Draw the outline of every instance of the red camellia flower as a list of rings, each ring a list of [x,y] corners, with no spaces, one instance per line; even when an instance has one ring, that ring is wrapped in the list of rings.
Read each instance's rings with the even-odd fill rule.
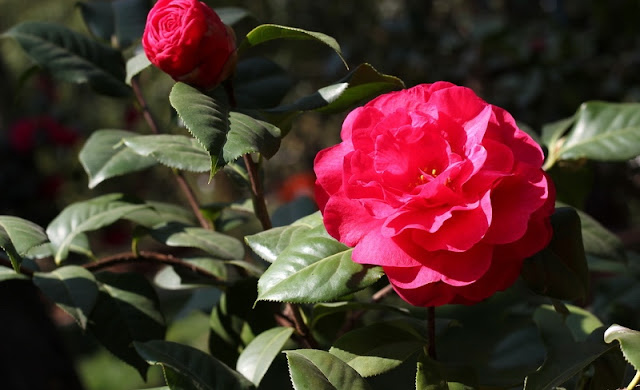
[[[436,306],[451,303],[473,304],[513,284],[519,275],[523,260],[544,248],[551,238],[550,216],[554,211],[555,192],[551,181],[542,170],[543,154],[539,146],[517,126],[509,113],[482,100],[469,89],[443,81],[383,95],[350,113],[344,122],[341,134],[343,142],[320,152],[315,159],[316,196],[328,233],[345,244],[354,247],[352,257],[355,262],[382,266],[396,292],[406,301],[417,306]]]
[[[153,64],[171,76],[176,80],[184,82],[199,88],[209,89],[228,78],[233,71],[237,59],[235,43],[235,35],[232,29],[224,24],[216,13],[204,3],[196,0],[159,0],[149,12],[142,40],[143,47],[147,57]]]

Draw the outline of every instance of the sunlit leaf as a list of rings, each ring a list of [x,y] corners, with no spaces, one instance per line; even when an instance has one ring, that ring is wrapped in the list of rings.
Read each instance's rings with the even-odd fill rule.
[[[134,77],[147,68],[152,64],[147,57],[144,51],[143,51],[128,59],[126,63],[126,75],[125,82],[129,85],[131,85],[131,81]]]
[[[628,362],[633,365],[636,370],[640,370],[640,332],[616,324],[612,324],[604,333],[604,341],[611,344],[615,339],[619,342],[623,355]]]
[[[44,243],[49,240],[42,227],[34,223],[18,217],[10,216],[0,216],[0,246],[7,254],[15,271],[19,271],[22,256],[26,255],[31,249]]]
[[[321,350],[305,349],[299,349],[300,350],[285,351],[289,365],[290,376],[293,383],[294,389],[299,390],[307,389],[322,390],[326,389],[337,390],[361,390],[370,389],[368,383],[352,368],[338,358],[327,352]]]
[[[233,237],[203,228],[186,226],[179,224],[168,224],[154,229],[151,233],[153,237],[169,246],[180,247],[189,247],[198,248],[217,258],[230,260],[241,259],[244,257],[244,246],[240,241]]]
[[[259,386],[262,379],[271,365],[273,361],[280,352],[295,330],[290,327],[277,327],[264,332],[251,341],[239,356],[236,366],[236,370],[242,374],[252,382],[255,386]]]
[[[132,136],[128,137],[123,140],[126,146],[135,153],[142,156],[150,156],[162,164],[174,168],[194,172],[207,172],[211,167],[211,163],[210,158],[202,146],[196,139],[187,136],[162,134],[163,135],[152,135]]]

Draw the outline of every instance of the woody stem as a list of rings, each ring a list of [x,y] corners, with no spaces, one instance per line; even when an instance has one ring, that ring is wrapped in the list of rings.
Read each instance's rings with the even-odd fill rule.
[[[435,307],[427,307],[427,335],[428,339],[427,352],[430,358],[435,360],[437,357],[436,353],[435,334]]]

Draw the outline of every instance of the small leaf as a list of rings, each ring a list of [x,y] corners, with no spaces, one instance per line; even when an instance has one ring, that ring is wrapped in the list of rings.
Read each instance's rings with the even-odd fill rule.
[[[85,171],[89,177],[89,188],[93,188],[98,184],[107,179],[118,176],[142,170],[157,164],[156,160],[151,157],[145,157],[136,153],[122,144],[122,139],[138,135],[132,132],[121,130],[98,130],[91,135],[84,145],[79,155],[79,159]]]
[[[111,224],[130,213],[149,206],[142,204],[136,204],[125,201],[121,194],[108,194],[83,202],[78,202],[66,207],[49,225],[46,231],[48,236],[55,251],[55,260],[58,264],[66,258],[71,244],[77,235],[88,231],[92,231]]]
[[[144,51],[142,51],[127,60],[126,65],[126,76],[125,81],[127,85],[131,85],[131,81],[134,77],[147,68],[152,64],[147,57]]]
[[[31,249],[44,243],[49,240],[43,229],[38,225],[22,218],[11,216],[0,216],[0,246],[7,254],[15,271],[19,272],[22,256],[26,255]]]
[[[257,120],[247,115],[236,112],[230,112],[230,129],[227,135],[227,139],[223,148],[224,163],[232,162],[244,154],[258,152],[266,158],[271,158],[278,150],[280,146],[281,133],[279,128],[267,122]]]
[[[620,343],[620,347],[625,358],[638,372],[640,369],[640,332],[616,324],[612,324],[604,333],[604,341],[607,343],[612,343],[615,339]]]
[[[412,322],[408,319],[375,323],[368,326],[350,331],[341,337],[334,343],[329,352],[338,357],[358,372],[358,374],[364,377],[379,375],[396,368],[424,347],[426,339],[422,333],[425,324]]]
[[[174,85],[171,91],[169,97],[170,102],[191,133],[198,141],[210,156],[210,168],[211,172],[210,179],[224,164],[222,158],[223,147],[226,141],[229,130],[229,109],[215,100],[215,99],[186,84],[179,82]]]
[[[325,34],[286,26],[271,24],[263,24],[255,28],[247,34],[238,49],[239,54],[248,48],[269,41],[277,39],[310,40],[316,41],[328,46],[336,52],[348,70],[348,66],[343,56],[339,45],[335,39]]]
[[[320,89],[316,92],[287,105],[278,107],[266,111],[272,113],[278,113],[294,111],[306,111],[315,110],[325,112],[338,112],[343,111],[361,102],[370,100],[375,97],[383,93],[404,88],[405,86],[402,80],[396,77],[379,73],[375,68],[368,64],[361,64],[341,80],[337,83]]]
[[[270,300],[303,303],[307,303],[332,300],[364,288],[376,282],[382,275],[381,268],[356,263],[351,260],[351,254],[352,250],[329,236],[323,225],[316,227],[301,235],[284,250],[280,254],[277,259],[265,272],[260,279],[258,285],[258,300]]]
[[[90,272],[83,268],[78,266],[66,266],[47,273],[41,272],[34,273],[33,282],[44,294],[72,317],[73,317],[82,329],[86,329],[88,320],[96,302],[98,294],[98,287],[95,278]]]
[[[89,329],[95,336],[110,352],[139,371],[140,375],[144,378],[148,367],[146,363],[134,350],[132,343],[138,341],[145,341],[164,338],[166,329],[158,298],[153,288],[143,275],[132,273],[120,273],[100,272],[96,276],[101,284],[97,303],[92,314]]]
[[[338,358],[325,351],[309,349],[298,349],[300,350],[285,351],[288,360],[291,379],[295,390],[311,389],[318,390],[361,390],[370,389],[368,383],[353,369]]]
[[[298,220],[290,225],[274,228],[252,235],[245,236],[245,241],[250,248],[265,261],[271,262],[275,261],[279,254],[302,234],[313,228],[322,224],[322,217],[319,211],[316,213]]]
[[[172,342],[156,340],[143,343],[135,342],[134,346],[141,357],[151,364],[157,364],[171,368],[195,389],[206,390],[215,390],[219,389],[236,390],[254,389],[253,385],[241,375],[213,357],[195,348]],[[172,380],[177,379],[173,376]]]
[[[4,35],[16,40],[33,60],[50,71],[55,76],[66,81],[76,83],[89,83],[97,92],[118,97],[129,96],[130,88],[124,83],[125,73],[124,62],[120,52],[60,25],[40,22],[25,22],[11,28]]]
[[[242,243],[233,237],[223,234],[202,228],[185,226],[178,224],[168,224],[152,230],[152,236],[167,245],[177,247],[190,247],[199,248],[217,258],[231,260],[242,259],[244,256],[244,247]]]
[[[180,206],[174,204],[154,201],[147,201],[145,202],[149,207],[135,211],[126,215],[124,218],[147,228],[151,228],[168,223],[177,223],[185,225],[195,225],[197,221],[192,211]]]
[[[575,210],[567,207],[557,208],[551,219],[553,230],[553,237],[548,247],[525,261],[521,273],[529,288],[540,294],[559,299],[573,299],[586,298],[588,291],[589,278],[586,258],[581,233],[580,218]]]
[[[205,172],[209,170],[211,166],[210,158],[206,151],[198,141],[190,137],[181,135],[171,135],[164,134],[160,135],[149,135],[128,137],[123,140],[126,146],[139,155],[144,156],[151,156],[160,163],[169,167],[192,172]]]
[[[290,327],[277,327],[264,332],[259,335],[249,343],[240,355],[235,369],[242,374],[252,382],[257,387],[276,357],[295,330]]]
[[[418,359],[416,377],[416,390],[450,390],[443,372],[443,367],[436,361],[430,358],[423,352],[419,355]]]

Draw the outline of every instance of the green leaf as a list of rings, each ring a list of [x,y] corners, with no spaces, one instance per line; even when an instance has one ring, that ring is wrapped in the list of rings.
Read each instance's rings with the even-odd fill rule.
[[[586,213],[576,209],[580,218],[585,252],[592,255],[602,258],[622,261],[626,261],[627,257],[625,251],[624,245],[618,236],[604,227],[597,221]]]
[[[267,122],[261,121],[244,114],[236,112],[230,112],[230,129],[227,135],[227,139],[223,148],[223,157],[225,163],[232,162],[244,154],[258,152],[267,158],[271,158],[278,150],[280,146],[281,133],[279,128]]]
[[[348,66],[343,56],[339,45],[335,39],[325,34],[286,26],[271,24],[263,24],[258,26],[248,33],[238,48],[239,55],[245,50],[249,48],[260,44],[266,42],[277,39],[308,40],[316,41],[328,46],[336,52],[348,70]]]
[[[220,389],[235,390],[254,389],[253,385],[241,375],[213,357],[192,347],[172,342],[154,340],[143,343],[135,342],[134,346],[141,357],[151,364],[158,364],[170,368],[178,374],[195,389],[204,390],[216,390]]]
[[[147,57],[144,51],[143,51],[138,54],[128,59],[126,63],[126,76],[125,81],[127,85],[131,85],[131,81],[134,77],[147,68],[152,64]]]
[[[0,266],[0,283],[5,282],[3,281],[18,279],[24,280],[28,280],[27,276],[24,275],[16,272],[16,271],[10,268],[2,266]]]
[[[586,258],[583,243],[579,216],[575,210],[567,207],[557,208],[551,219],[553,230],[553,236],[549,246],[525,261],[521,273],[529,288],[540,294],[559,299],[585,299],[588,293],[589,277]]]
[[[245,236],[245,241],[250,248],[259,256],[266,261],[270,262],[274,262],[280,253],[301,235],[311,229],[322,224],[322,217],[319,211],[316,213],[298,220],[290,225],[274,228],[252,235]]]
[[[85,171],[89,177],[89,188],[93,188],[98,184],[110,178],[142,170],[154,165],[158,162],[152,157],[146,157],[136,153],[122,144],[123,139],[129,137],[136,136],[136,133],[122,130],[98,130],[91,135],[84,145],[79,155],[79,159]]]
[[[386,305],[377,303],[373,303],[352,301],[342,301],[336,302],[319,303],[314,305],[312,313],[312,317],[311,328],[313,329],[320,320],[329,316],[347,311],[360,310],[376,310],[394,312],[409,315],[410,311],[404,308],[393,305]]]
[[[293,85],[293,80],[286,70],[276,63],[263,57],[251,57],[238,62],[234,77],[233,84],[235,94],[238,107],[245,109],[258,109],[271,108],[278,105],[290,90]]]
[[[15,39],[33,60],[50,71],[55,76],[65,81],[76,83],[87,83],[99,93],[119,97],[127,96],[131,93],[129,87],[124,83],[125,73],[124,62],[120,52],[60,25],[40,22],[25,22],[11,28],[3,35]]]
[[[252,382],[257,387],[276,357],[295,330],[290,327],[276,327],[262,333],[250,342],[240,355],[236,365],[236,370],[242,374]]]
[[[76,4],[80,8],[83,19],[89,30],[93,35],[105,41],[115,44],[119,47],[127,47],[134,41],[140,38],[144,29],[147,14],[149,9],[147,0],[115,0],[111,1],[101,0],[92,0],[87,2],[80,2]]]
[[[604,341],[611,344],[614,340],[618,341],[624,357],[637,371],[640,370],[640,332],[616,324],[612,324],[604,333]]]
[[[150,207],[135,211],[124,216],[124,218],[147,228],[152,228],[164,224],[173,222],[185,225],[194,225],[198,223],[192,211],[176,204],[153,201],[146,201],[145,203]]]
[[[419,355],[418,359],[416,377],[416,390],[448,390],[450,389],[447,383],[446,378],[444,375],[442,366],[436,361],[430,358],[423,352]]]
[[[640,154],[640,103],[609,103],[594,101],[581,104],[575,116],[575,124],[563,139],[558,140],[558,146],[553,146],[546,166],[550,166],[557,160],[564,160],[585,158],[602,161],[625,161]]]
[[[96,302],[98,294],[98,288],[95,277],[87,270],[78,266],[66,266],[47,273],[41,272],[34,273],[33,282],[42,292],[46,296],[76,320],[78,324],[82,329],[86,329],[88,320]]]
[[[151,156],[160,163],[169,167],[192,172],[207,172],[211,167],[211,161],[209,156],[198,141],[191,137],[180,135],[171,135],[163,134],[161,135],[148,135],[127,137],[123,140],[126,146],[139,155],[144,156]]]
[[[174,267],[168,266],[157,272],[154,278],[155,284],[164,289],[173,290],[190,289],[213,285],[219,285],[219,283],[208,278],[203,277],[184,267]],[[220,260],[203,257],[196,257],[192,258],[182,258],[183,262],[205,270],[223,280],[227,280],[227,271],[225,262]]]
[[[327,352],[319,350],[307,349],[301,349],[299,350],[285,351],[288,360],[290,375],[295,390],[311,389],[318,390],[361,390],[370,389],[368,383],[352,368],[338,358]]]
[[[79,2],[75,4],[80,10],[82,18],[90,33],[94,36],[106,42],[110,42],[115,33],[113,8],[110,1],[102,0],[93,0],[86,2]]]
[[[7,254],[15,271],[19,272],[22,256],[26,255],[31,249],[44,243],[49,240],[42,227],[32,222],[18,217],[10,216],[0,216],[0,246]]]
[[[166,331],[164,319],[160,309],[159,301],[154,289],[143,275],[132,273],[120,273],[100,272],[95,276],[101,284],[97,303],[92,314],[89,329],[104,346],[116,356],[138,370],[144,379],[147,368],[147,364],[134,350],[132,343],[138,341],[142,342],[157,339],[163,339]]]
[[[174,247],[189,247],[198,248],[208,253],[217,258],[231,260],[242,259],[244,256],[244,246],[240,241],[233,237],[223,234],[202,228],[186,226],[180,224],[172,223],[157,228],[152,231],[152,236],[159,241]]]
[[[232,26],[243,19],[251,15],[249,11],[243,8],[237,7],[218,7],[214,9],[224,24]]]
[[[86,201],[78,202],[66,207],[49,225],[46,231],[48,236],[55,251],[55,260],[58,265],[67,257],[70,246],[76,236],[81,233],[92,231],[111,224],[130,213],[149,206],[142,204],[136,204],[125,201],[121,194],[108,194]]]
[[[405,86],[402,80],[396,77],[379,73],[375,68],[368,64],[361,64],[337,83],[320,89],[316,92],[287,105],[278,107],[266,111],[272,113],[277,113],[295,111],[309,111],[314,110],[324,112],[341,112],[359,103],[370,100],[375,97],[383,93],[404,88]]]
[[[558,143],[558,141],[567,131],[575,121],[575,114],[574,116],[544,125],[541,132],[541,139],[543,143],[550,151],[550,153],[555,153],[554,149],[560,146]]]
[[[525,378],[524,390],[542,390],[551,389],[564,383],[589,365],[600,356],[612,349],[612,346],[605,344],[603,338],[604,328],[595,329],[583,342],[577,342],[572,333],[565,323],[562,315],[554,311],[552,307],[547,305],[539,308],[535,311],[533,319],[539,329],[542,338],[547,350],[547,355],[544,363],[538,370]]]
[[[425,325],[417,321],[413,322],[406,318],[404,319],[377,323],[350,331],[338,339],[328,351],[338,357],[358,372],[361,376],[366,377],[380,375],[397,367],[423,348],[427,339],[422,334]]]
[[[279,254],[277,259],[265,272],[260,279],[258,285],[258,300],[267,300],[306,303],[333,300],[366,287],[376,282],[382,275],[381,268],[356,263],[351,260],[351,254],[352,250],[329,236],[323,225],[316,227],[301,235]]]
[[[210,157],[210,168],[211,172],[210,179],[224,164],[222,158],[223,147],[226,141],[229,130],[229,108],[219,103],[213,98],[186,84],[179,82],[174,85],[171,91],[169,97],[170,102],[191,133],[208,153]]]

